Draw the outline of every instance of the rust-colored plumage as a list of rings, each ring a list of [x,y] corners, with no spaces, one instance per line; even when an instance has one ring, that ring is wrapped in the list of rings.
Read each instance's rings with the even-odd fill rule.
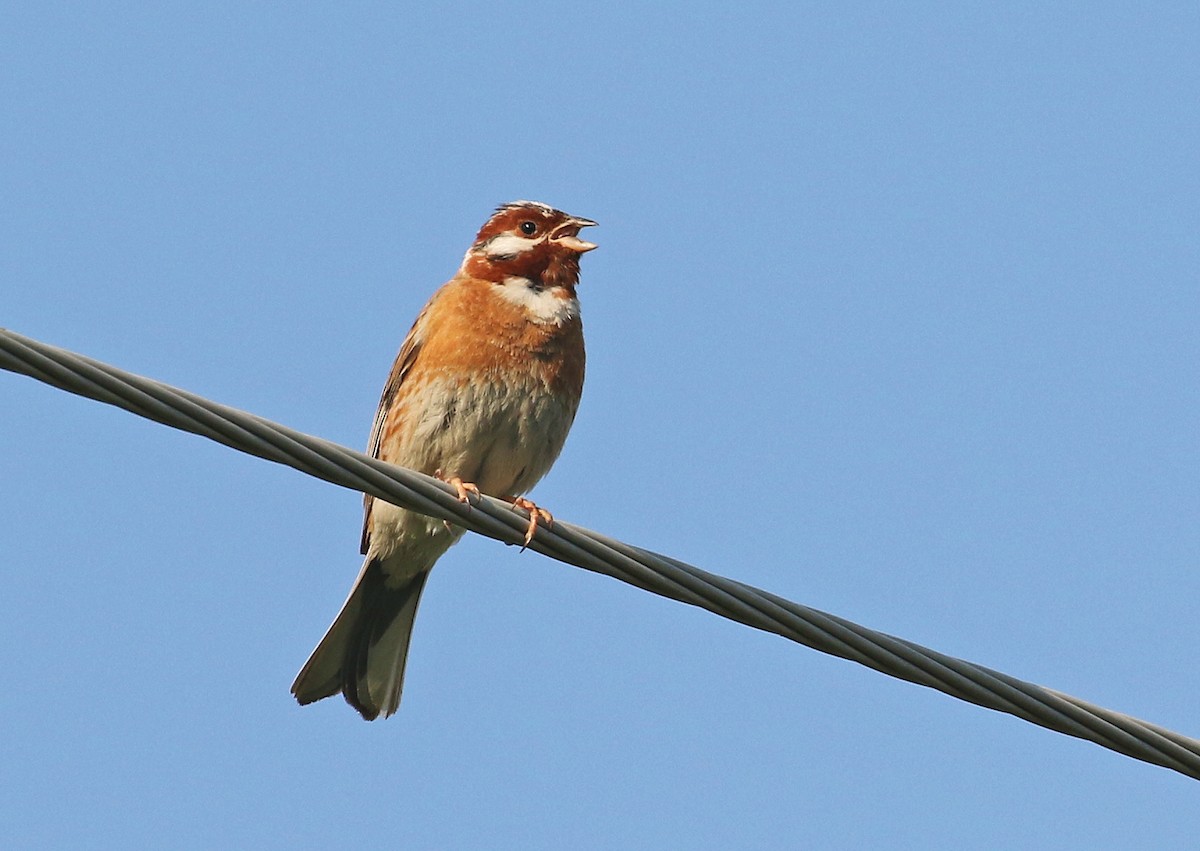
[[[530,510],[529,535],[550,516],[521,497],[546,473],[560,451],[577,409],[583,385],[585,355],[576,289],[580,256],[596,246],[579,238],[581,228],[596,224],[532,201],[501,205],[479,232],[455,277],[435,293],[409,331],[386,382],[368,446],[374,456],[454,483],[464,501],[473,491],[511,499]],[[341,612],[298,676],[291,691],[303,705],[340,692],[368,720],[392,714],[399,704],[409,638],[421,591],[433,563],[462,535],[462,530],[366,496],[362,544],[365,563]]]

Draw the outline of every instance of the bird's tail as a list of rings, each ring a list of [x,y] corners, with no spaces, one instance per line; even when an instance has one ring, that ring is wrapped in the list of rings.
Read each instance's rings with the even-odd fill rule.
[[[291,691],[301,705],[340,693],[367,720],[395,713],[400,700],[409,643],[420,596],[430,571],[426,568],[398,581],[389,577],[378,558],[369,556],[343,608],[294,681]]]

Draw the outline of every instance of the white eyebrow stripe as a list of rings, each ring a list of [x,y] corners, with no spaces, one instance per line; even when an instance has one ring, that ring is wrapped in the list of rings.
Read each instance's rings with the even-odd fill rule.
[[[501,209],[515,209],[523,207],[533,207],[541,209],[544,213],[551,214],[558,212],[556,209],[547,204],[538,201],[522,200],[518,200],[501,206]]]
[[[485,254],[490,257],[515,256],[530,250],[544,241],[545,236],[534,239],[530,239],[526,237],[506,233],[493,238],[484,244],[483,249]]]

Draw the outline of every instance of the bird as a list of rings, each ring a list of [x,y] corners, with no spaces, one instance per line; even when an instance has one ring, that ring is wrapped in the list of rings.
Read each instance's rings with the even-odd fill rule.
[[[578,409],[584,381],[585,351],[577,290],[582,255],[598,246],[579,237],[581,229],[598,224],[539,202],[519,201],[499,205],[477,234],[456,274],[435,292],[416,319],[401,346],[384,387],[367,447],[372,457],[434,476],[453,486],[459,500],[467,504],[481,493],[505,499],[530,516],[524,542],[528,546],[540,525],[552,525],[552,515],[523,496],[546,474],[560,453]],[[365,494],[361,546],[365,561],[342,609],[293,682],[291,692],[302,706],[340,693],[366,721],[393,715],[399,706],[413,624],[422,591],[434,563],[463,535],[463,529]]]

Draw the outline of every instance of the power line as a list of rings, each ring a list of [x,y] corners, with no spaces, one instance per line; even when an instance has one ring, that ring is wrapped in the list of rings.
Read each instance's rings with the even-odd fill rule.
[[[1042,727],[1093,742],[1120,753],[1200,779],[1200,741],[1062,693],[870,629],[656,553],[557,520],[551,528],[539,528],[530,548],[563,562],[612,577],[658,595],[696,606],[727,618],[984,707],[1011,714]],[[521,543],[528,523],[505,502],[486,497],[468,507],[458,502],[454,489],[439,480],[373,459],[361,453],[63,349],[0,328],[0,368],[26,375],[63,390],[109,404],[172,427],[198,434],[247,453],[291,467],[328,482],[369,494],[400,506],[446,520],[508,544]]]

